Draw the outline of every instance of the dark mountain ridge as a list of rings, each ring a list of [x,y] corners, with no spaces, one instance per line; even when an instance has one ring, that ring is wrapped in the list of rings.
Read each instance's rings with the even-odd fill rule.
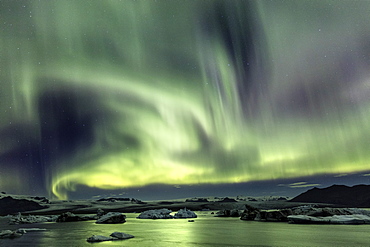
[[[44,206],[43,206],[36,202],[32,200],[22,199],[15,199],[10,196],[5,196],[7,197],[0,198],[0,216],[4,216],[10,214],[15,214],[19,212],[29,211],[43,209],[48,207]]]
[[[292,202],[322,203],[330,204],[334,204],[340,206],[353,207],[357,207],[370,208],[370,185],[361,184],[350,187],[345,185],[333,185],[329,187],[325,188],[318,188],[316,187],[305,192],[301,194],[290,200]]]

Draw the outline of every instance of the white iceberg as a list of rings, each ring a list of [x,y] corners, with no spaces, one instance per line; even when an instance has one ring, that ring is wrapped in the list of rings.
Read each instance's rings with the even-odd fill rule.
[[[121,232],[114,232],[108,237],[101,235],[93,235],[85,240],[88,242],[98,242],[107,241],[122,240],[131,238],[135,238],[133,237],[135,236]]]
[[[169,214],[172,212],[171,210],[164,208],[163,209],[149,210],[143,212],[136,218],[141,219],[172,219],[173,217],[173,216]]]
[[[110,212],[100,217],[95,223],[102,224],[113,224],[122,223],[126,222],[126,217],[124,214],[117,212]]]
[[[319,217],[303,215],[292,215],[288,216],[288,219],[289,223],[304,224],[370,224],[370,217],[365,215],[359,214],[355,214],[351,215],[336,215],[323,217]]]
[[[7,218],[9,218],[9,224],[29,224],[45,222],[51,222],[56,220],[57,216],[43,216],[31,215],[25,216],[20,214],[22,213],[18,213],[18,214],[14,216],[8,215]]]
[[[110,237],[108,237],[100,235],[92,235],[91,237],[87,238],[87,242],[95,242],[110,241],[114,240],[114,238]]]
[[[117,239],[127,239],[132,238],[135,236],[126,233],[120,232],[114,232],[109,236]]]
[[[174,218],[197,218],[197,215],[192,211],[188,209],[184,208],[185,209],[180,209],[174,216]]]

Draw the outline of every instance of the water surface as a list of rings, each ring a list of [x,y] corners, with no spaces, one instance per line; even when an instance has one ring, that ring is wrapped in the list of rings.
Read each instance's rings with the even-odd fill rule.
[[[6,239],[0,240],[0,246],[61,246],[168,246],[298,246],[368,246],[370,239],[369,233],[370,225],[300,225],[283,223],[244,221],[234,218],[218,218],[208,213],[198,213],[198,218],[191,222],[185,219],[147,220],[134,218],[139,214],[127,214],[127,222],[123,224],[111,224],[107,225],[95,224],[94,221],[62,223],[49,223],[15,226],[9,226],[4,223],[0,224],[1,229],[16,229],[20,227],[38,227],[48,229],[43,232],[30,232],[20,238],[12,240]],[[135,238],[126,240],[95,243],[89,243],[85,240],[93,234],[109,236],[113,231],[121,231],[135,236]]]

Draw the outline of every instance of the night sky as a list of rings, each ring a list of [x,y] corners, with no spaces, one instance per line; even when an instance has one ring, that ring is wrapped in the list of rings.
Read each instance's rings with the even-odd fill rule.
[[[146,199],[217,195],[295,195],[314,186],[327,186],[334,183],[351,185],[370,181],[370,1],[306,0],[295,1],[171,0],[103,0],[38,0],[21,1],[1,0],[0,5],[0,190],[12,193],[45,195],[59,199],[84,198],[100,195],[113,195]]]

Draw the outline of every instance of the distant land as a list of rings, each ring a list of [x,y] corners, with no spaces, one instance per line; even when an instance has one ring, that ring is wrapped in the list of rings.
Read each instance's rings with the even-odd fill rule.
[[[290,202],[320,203],[333,204],[339,206],[351,207],[370,208],[370,185],[356,185],[351,187],[343,185],[333,185],[329,187],[325,188],[314,188],[307,191],[290,200]]]
[[[265,197],[248,197],[250,196],[224,197],[188,198],[163,201],[143,201],[133,198],[115,198],[109,197],[96,200],[50,200],[44,197],[36,196],[11,195],[4,192],[0,193],[0,215],[15,214],[19,212],[23,214],[45,215],[60,214],[66,212],[71,212],[77,214],[95,214],[99,208],[109,212],[122,212],[126,213],[135,212],[142,212],[146,210],[166,208],[176,211],[185,207],[193,211],[212,210],[244,210],[246,205],[263,210],[270,209],[278,209],[291,208],[302,205],[315,204],[320,204],[321,207],[343,207],[370,208],[370,185],[356,185],[352,187],[341,185],[334,185],[326,188],[313,188],[297,196],[290,200],[286,197],[273,196]]]
[[[37,196],[17,195],[13,195],[4,193],[0,193],[0,215],[15,214],[20,212],[24,215],[52,215],[70,212],[77,214],[95,214],[100,209],[109,212],[121,212],[125,213],[140,212],[153,209],[159,209],[166,208],[175,211],[185,208],[195,211],[205,211],[203,210],[217,211],[225,209],[230,209],[244,210],[246,204],[262,209],[267,209],[286,208],[288,204],[297,206],[303,204],[289,202],[287,197],[270,196],[266,197],[244,197],[240,196],[234,197],[218,197],[196,198],[190,198],[161,201],[142,201],[138,199],[132,198],[109,197],[96,200],[50,200],[44,197]]]

